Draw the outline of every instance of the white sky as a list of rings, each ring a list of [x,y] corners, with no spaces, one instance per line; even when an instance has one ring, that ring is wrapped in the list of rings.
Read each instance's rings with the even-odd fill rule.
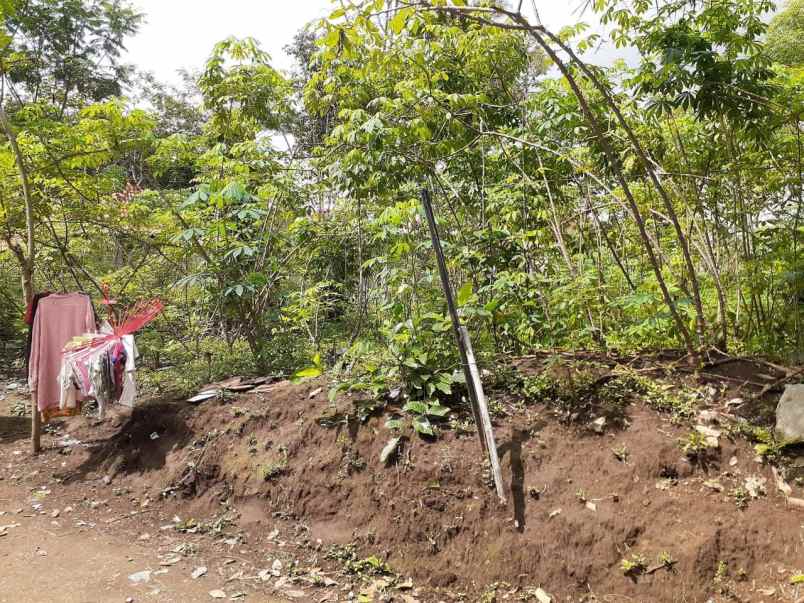
[[[128,55],[123,59],[141,70],[153,72],[160,81],[177,82],[178,69],[200,69],[215,43],[231,35],[238,37],[252,36],[260,42],[262,47],[272,56],[274,67],[287,70],[293,62],[283,51],[283,47],[291,42],[295,33],[309,21],[327,16],[338,5],[332,0],[205,0],[133,0],[133,4],[145,15],[145,21],[137,36],[128,41]],[[577,6],[586,4],[585,0],[536,0],[541,19],[546,26],[555,29],[578,21]],[[587,13],[581,19],[591,24],[595,21],[593,14]]]

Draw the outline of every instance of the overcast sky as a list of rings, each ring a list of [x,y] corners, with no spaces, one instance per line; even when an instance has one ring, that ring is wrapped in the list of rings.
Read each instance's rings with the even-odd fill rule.
[[[326,17],[337,5],[331,0],[203,0],[133,0],[133,4],[144,14],[146,20],[137,36],[129,40],[126,61],[135,65],[141,70],[153,72],[161,81],[175,82],[179,79],[176,74],[179,69],[200,69],[215,43],[231,35],[239,37],[251,36],[259,40],[263,48],[272,55],[274,67],[287,70],[293,63],[282,48],[290,43],[295,33],[311,20]],[[578,6],[587,4],[584,0],[536,0],[541,19],[546,26],[556,29],[578,20]],[[585,14],[582,19],[591,25],[594,21],[594,14]]]

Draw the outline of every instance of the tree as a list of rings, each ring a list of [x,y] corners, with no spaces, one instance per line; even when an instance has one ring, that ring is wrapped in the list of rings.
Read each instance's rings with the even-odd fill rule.
[[[768,27],[766,39],[766,51],[773,60],[787,66],[801,66],[804,62],[804,16],[804,0],[789,0],[784,9],[773,17]]]
[[[18,203],[24,207],[24,219],[20,219],[15,204],[7,203],[3,213],[3,238],[20,263],[25,301],[33,298],[36,260],[35,232],[38,213],[46,209],[46,195],[32,184],[33,170],[20,139],[33,140],[46,136],[43,125],[77,110],[88,101],[98,101],[120,92],[129,70],[118,62],[125,37],[135,32],[141,17],[127,3],[120,0],[35,0],[24,2],[9,0],[0,5],[3,21],[0,51],[0,125],[5,136],[8,151],[13,156],[19,182]],[[25,235],[19,234],[23,223]]]

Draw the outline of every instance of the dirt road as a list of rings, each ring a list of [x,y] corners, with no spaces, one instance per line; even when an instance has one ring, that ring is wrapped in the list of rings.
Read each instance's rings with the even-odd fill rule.
[[[208,592],[218,586],[203,577],[193,580],[191,563],[184,562],[168,567],[161,567],[148,548],[86,526],[75,527],[76,522],[66,514],[53,519],[49,514],[35,516],[28,512],[7,514],[0,517],[0,527],[7,526],[0,538],[0,564],[3,576],[0,603],[15,603],[20,601],[72,603],[144,601],[165,603],[212,600]],[[24,503],[24,492],[3,488],[0,492],[3,507]],[[128,578],[138,574],[145,582],[136,583]]]

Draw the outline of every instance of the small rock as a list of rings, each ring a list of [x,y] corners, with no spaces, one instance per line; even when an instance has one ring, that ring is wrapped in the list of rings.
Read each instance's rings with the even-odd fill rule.
[[[744,486],[752,498],[757,498],[766,493],[766,488],[767,478],[752,475],[745,479]]]
[[[280,560],[276,559],[274,561],[272,565],[271,572],[273,576],[281,576],[282,564]]]
[[[596,512],[597,508],[596,504],[592,502],[588,501],[585,504],[586,508],[594,512]]]
[[[152,572],[149,570],[144,570],[139,572],[134,573],[128,576],[129,581],[133,583],[146,583],[150,582]]]
[[[552,597],[545,591],[541,588],[537,588],[534,593],[539,603],[552,603]]]
[[[699,424],[695,426],[695,430],[704,436],[707,446],[711,448],[719,448],[719,438],[722,432],[720,430],[709,427],[704,425]]]
[[[606,424],[607,421],[605,417],[599,417],[591,422],[590,425],[591,429],[596,433],[600,434],[604,433]]]
[[[804,384],[787,385],[777,406],[776,413],[776,424],[775,429],[777,437],[786,444],[804,442]]]
[[[102,479],[102,480],[105,485],[109,485],[111,482],[112,481],[110,476],[109,475],[105,475]]]
[[[556,516],[562,513],[562,509],[558,508],[560,509],[556,509],[550,512],[548,516],[548,519],[551,519]]]
[[[792,489],[788,483],[784,479],[780,474],[775,466],[771,468],[778,490],[786,496],[790,496],[792,493]]]
[[[203,566],[199,566],[192,571],[191,575],[193,579],[197,579],[203,576],[208,572],[207,567]]]
[[[158,433],[156,432],[152,432],[150,435],[150,439],[152,440],[156,440],[160,437]]]
[[[263,569],[258,572],[258,577],[262,582],[266,582],[270,580],[272,576],[271,570],[267,569]]]
[[[224,599],[226,598],[226,594],[223,590],[217,589],[209,591],[209,596],[214,599]]]
[[[125,603],[134,603],[134,598],[132,597],[127,597],[125,601]]]
[[[51,517],[55,518],[59,517],[60,513],[61,512],[57,509],[56,509],[51,512]]]
[[[729,461],[729,465],[731,466],[735,466],[738,464],[738,460],[736,456],[732,456]]]

